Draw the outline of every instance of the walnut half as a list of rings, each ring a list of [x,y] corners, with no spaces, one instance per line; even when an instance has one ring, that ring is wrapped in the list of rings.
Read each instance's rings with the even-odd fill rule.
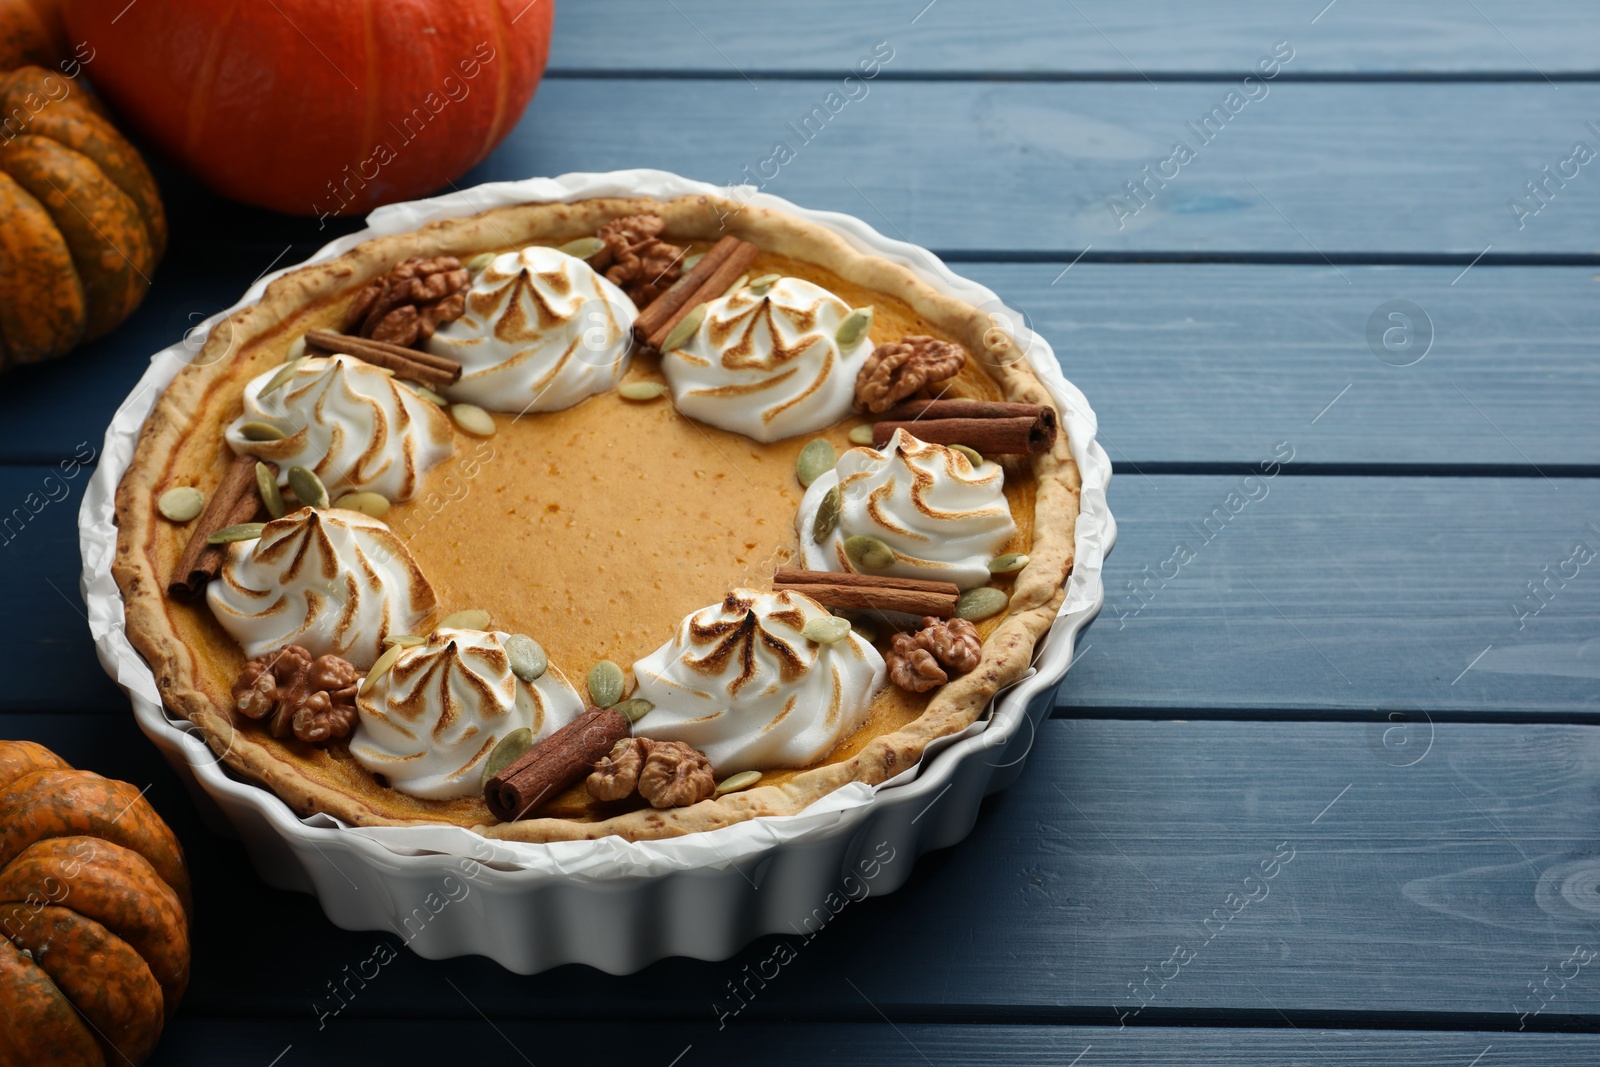
[[[692,805],[713,795],[716,785],[711,765],[706,756],[686,743],[677,741],[653,742],[639,778],[639,792],[654,808],[682,807]]]
[[[946,682],[950,673],[965,674],[977,666],[981,658],[981,640],[973,624],[967,620],[954,618],[947,620],[929,616],[922,619],[922,628],[914,633],[898,633],[893,636],[891,650],[886,660],[890,680],[902,689],[913,692],[926,692]]]
[[[657,809],[692,805],[713,795],[716,785],[712,767],[705,755],[686,743],[677,741],[658,741],[640,736],[619,740],[607,756],[599,761],[585,783],[589,795],[599,801],[624,800],[636,792]]]
[[[963,346],[924,335],[909,335],[896,342],[879,344],[863,363],[855,384],[855,406],[860,410],[880,414],[924,387],[954,377],[966,363],[967,353]]]
[[[589,262],[626,293],[638,308],[643,309],[674,284],[680,276],[684,249],[659,239],[665,221],[654,215],[635,215],[616,219],[600,227],[596,234],[606,247]]]
[[[470,274],[454,256],[441,256],[428,259],[412,257],[375,279],[357,293],[346,313],[344,333],[407,347],[415,347],[429,340],[438,326],[459,318],[465,311],[466,292],[470,285]]]
[[[247,662],[232,689],[236,710],[253,719],[270,718],[269,727],[274,737],[284,737],[291,733],[300,740],[317,745],[350,734],[357,717],[355,702],[360,675],[348,661],[330,654],[314,659],[305,648],[292,645]]]
[[[608,756],[602,757],[586,780],[586,789],[590,796],[599,801],[613,801],[625,799],[635,792],[650,742],[643,738],[624,738],[616,742]]]

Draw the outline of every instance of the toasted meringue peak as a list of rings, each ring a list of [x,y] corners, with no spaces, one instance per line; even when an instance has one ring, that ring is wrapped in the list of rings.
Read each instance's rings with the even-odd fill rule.
[[[638,312],[627,296],[583,261],[551,247],[532,246],[499,255],[477,275],[468,291],[466,312],[458,319],[439,328],[428,343],[431,352],[462,363],[463,377],[445,392],[449,399],[474,403],[490,410],[518,412],[559,410],[614,387],[626,371],[631,352],[631,326]]]
[[[1016,529],[1004,491],[1004,470],[999,464],[987,460],[975,468],[964,454],[942,445],[926,443],[900,428],[880,452],[863,446],[845,451],[834,468],[813,482],[802,499],[796,524],[805,567],[813,570],[856,571],[844,549],[845,539],[859,534],[878,538],[895,553],[895,563],[877,574],[951,582],[964,590],[983,585],[990,579],[987,562],[1004,551]],[[840,521],[820,545],[812,538],[813,522],[823,499],[836,485],[841,493]]]
[[[303,466],[314,471],[335,497],[345,492],[373,491],[395,502],[416,496],[423,472],[454,453],[454,437],[449,419],[440,409],[394,378],[391,372],[347,355],[307,358],[288,379],[263,397],[260,392],[278,374],[278,367],[251,380],[243,389],[244,414],[225,430],[226,440],[235,453],[254,455],[277,464],[280,485],[286,485],[290,466]],[[286,435],[282,440],[248,441],[240,428],[251,422],[271,424]]]
[[[532,683],[514,675],[505,648],[509,633],[461,629],[438,629],[423,644],[405,648],[387,672],[357,699],[358,725],[349,745],[352,755],[369,772],[382,776],[397,790],[423,799],[448,799],[480,793],[483,766],[497,743],[513,730],[529,728],[535,745],[582,713],[585,703],[564,676],[552,666]]]
[[[682,740],[705,753],[720,776],[741,771],[808,766],[823,757],[866,720],[872,696],[885,684],[885,662],[873,646],[854,632],[835,644],[814,643],[800,633],[810,619],[829,617],[827,609],[799,593],[734,589],[720,602],[686,616],[673,639],[633,665],[638,695],[656,706],[635,725],[634,734],[661,740]]]
[[[840,350],[835,333],[852,308],[829,291],[804,279],[784,277],[760,294],[746,287],[708,303],[704,320],[683,347],[662,354],[662,367],[679,410],[699,421],[766,442],[820,429],[841,420],[851,409],[856,376],[874,346],[865,334],[846,350]]]
[[[265,525],[260,538],[232,543],[218,577],[207,588],[207,602],[220,624],[240,643],[247,658],[254,658],[291,644],[304,647],[314,656],[337,654],[361,670],[370,666],[381,652],[381,640],[386,634],[413,632],[435,608],[435,594],[403,542],[383,522],[360,513],[336,509],[318,510],[306,507]]]

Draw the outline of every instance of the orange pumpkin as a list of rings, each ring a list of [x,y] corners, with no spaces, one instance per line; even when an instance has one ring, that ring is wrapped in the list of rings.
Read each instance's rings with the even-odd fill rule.
[[[51,66],[64,51],[64,30],[59,9],[59,0],[0,0],[0,71],[10,70],[23,65]]]
[[[97,88],[140,132],[217,192],[237,200],[300,215],[358,215],[375,205],[433,192],[483,159],[512,129],[532,96],[547,61],[554,0],[410,0],[404,3],[338,3],[327,0],[279,0],[268,4],[190,0],[128,5],[126,0],[64,0],[63,13],[72,37],[95,50],[89,72]]]
[[[133,785],[73,769],[44,747],[28,742],[0,742],[0,1067],[24,1064],[95,1065],[145,1061],[179,1002],[188,982],[189,880],[178,841]]]
[[[61,355],[78,344],[102,336],[124,320],[141,303],[166,242],[166,221],[154,180],[140,157],[104,116],[99,106],[71,77],[29,65],[0,75],[0,370]]]

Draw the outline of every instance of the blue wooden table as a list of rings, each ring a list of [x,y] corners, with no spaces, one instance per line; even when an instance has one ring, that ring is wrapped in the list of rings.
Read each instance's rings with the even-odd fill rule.
[[[718,964],[672,960],[625,979],[573,967],[525,979],[478,958],[431,963],[404,952],[333,1016],[326,991],[393,937],[334,929],[311,898],[265,889],[236,842],[209,831],[96,665],[77,593],[76,509],[86,477],[63,478],[61,462],[87,459],[148,355],[232,300],[259,274],[359,225],[286,219],[225,204],[164,172],[174,239],[147,303],[124,328],[69,359],[0,381],[0,514],[36,493],[49,503],[0,536],[0,632],[13,664],[0,706],[0,736],[39,739],[82,766],[139,783],[188,848],[198,901],[193,985],[153,1062],[255,1065],[485,1057],[508,1063],[886,1062],[1545,1065],[1600,1057],[1600,503],[1600,246],[1600,6],[1503,0],[1232,0],[1216,3],[1009,0],[763,5],[712,0],[564,0],[549,77],[514,136],[463,182],[650,165],[721,183],[757,175],[771,193],[841,211],[933,249],[1029,315],[1099,411],[1122,536],[1106,573],[1107,599],[1018,785],[990,799],[970,840],[924,860],[905,889],[844,911],[743,1012],[719,1025],[716,1007],[776,938]],[[882,67],[801,138],[791,130],[874,54]],[[1275,478],[1249,477],[1262,459],[1279,460]]]

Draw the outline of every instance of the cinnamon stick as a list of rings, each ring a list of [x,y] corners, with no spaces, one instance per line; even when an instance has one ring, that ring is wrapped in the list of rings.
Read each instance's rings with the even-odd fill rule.
[[[817,584],[837,584],[880,589],[894,588],[955,595],[959,595],[959,587],[953,583],[904,577],[844,572],[816,571],[792,568],[777,568],[773,579],[775,585],[798,586]]]
[[[639,313],[633,327],[634,339],[641,345],[649,345],[649,339],[697,293],[716,270],[733,252],[741,242],[732,236],[724,236],[705,253],[699,261],[670,287]]]
[[[896,611],[925,616],[949,617],[954,611],[960,591],[954,583],[843,572],[817,572],[781,568],[774,576],[773,590],[799,592],[824,605],[856,609]]]
[[[592,771],[596,763],[610,752],[617,741],[630,735],[630,723],[624,715],[614,709],[591,706],[574,720],[534,746],[519,759],[489,779],[484,788],[485,803],[498,820],[505,822],[521,819]]]
[[[348,354],[371,364],[393,370],[397,377],[418,382],[431,388],[443,388],[455,384],[461,376],[462,368],[460,364],[441,356],[384,342],[321,330],[311,330],[305,336],[307,347],[333,354]]]
[[[1024,417],[1041,419],[1046,432],[1053,440],[1056,432],[1057,420],[1055,410],[1045,405],[961,399],[911,399],[900,402],[882,414],[880,418],[890,421],[907,421],[923,419],[966,418],[1005,418]]]
[[[228,545],[210,545],[207,539],[216,532],[227,527],[255,520],[262,507],[256,484],[255,468],[257,457],[240,454],[233,459],[196,522],[168,586],[169,595],[182,599],[191,599],[200,595],[209,581],[216,577],[226,557]]]
[[[927,418],[911,421],[879,421],[873,425],[874,448],[883,448],[898,429],[904,429],[922,441],[947,445],[962,444],[974,449],[984,455],[1010,454],[1037,455],[1050,451],[1054,440],[1054,423],[1041,416],[1007,418]]]
[[[651,347],[659,348],[675,326],[697,306],[720,297],[747,271],[759,254],[759,249],[755,245],[735,239],[734,247],[709,275],[697,291],[687,298],[679,308],[658,328],[649,335],[648,342]]]

